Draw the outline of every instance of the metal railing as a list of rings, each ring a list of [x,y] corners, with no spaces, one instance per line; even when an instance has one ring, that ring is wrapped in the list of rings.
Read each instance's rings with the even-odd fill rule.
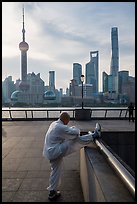
[[[41,108],[42,109],[38,108],[21,108],[17,109],[11,108],[9,109],[2,109],[2,120],[40,120],[53,119],[57,119],[62,111],[66,111],[69,112],[71,119],[74,119],[75,117],[75,111],[74,109],[66,108],[62,109],[50,108],[45,109]]]
[[[125,184],[132,195],[134,198],[135,196],[135,179],[134,177],[129,171],[116,157],[102,142],[101,140],[97,140],[96,138],[95,142],[96,144],[105,155],[107,159],[111,165],[115,170],[118,175],[122,180],[124,184]]]
[[[69,112],[70,116],[70,119],[75,119],[75,110],[78,108],[64,108],[60,107],[58,108],[18,108],[20,109],[14,108],[7,108],[2,109],[2,120],[40,120],[51,119],[57,119],[62,111],[66,111]],[[106,107],[108,108],[103,108],[97,107],[99,108],[88,108],[90,112],[91,118],[92,119],[128,119],[128,109],[125,107],[124,109],[123,107],[119,108],[112,108]],[[134,116],[135,114],[135,108],[134,110]]]

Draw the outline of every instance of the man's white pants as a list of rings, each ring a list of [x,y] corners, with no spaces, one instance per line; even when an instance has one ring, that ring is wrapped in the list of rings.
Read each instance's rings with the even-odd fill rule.
[[[83,147],[87,145],[92,141],[93,141],[93,135],[98,134],[95,132],[90,134],[79,136],[76,138],[72,140],[67,140],[62,143],[59,147],[59,151],[61,152],[60,156],[57,157],[57,158],[50,160],[51,170],[51,172],[49,180],[49,185],[47,189],[50,191],[51,190],[58,190],[58,188],[61,183],[61,173],[63,157],[64,157],[76,151],[81,149]],[[58,150],[57,151],[58,153]]]

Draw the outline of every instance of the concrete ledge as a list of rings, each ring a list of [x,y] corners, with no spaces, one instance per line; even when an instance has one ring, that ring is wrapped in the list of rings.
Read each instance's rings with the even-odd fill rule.
[[[85,120],[83,121],[87,120],[91,120],[91,114],[90,109],[76,109],[75,112],[75,119],[78,120]]]
[[[94,144],[90,146],[92,147],[86,147],[81,149],[80,152],[80,175],[84,198],[85,202],[134,202],[133,198],[128,190],[119,178],[115,172],[108,163],[106,159],[100,151],[98,151],[98,148]]]

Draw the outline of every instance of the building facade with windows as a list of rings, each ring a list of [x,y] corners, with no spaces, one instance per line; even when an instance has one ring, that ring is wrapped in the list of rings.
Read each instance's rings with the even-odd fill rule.
[[[73,79],[76,81],[77,85],[81,84],[81,80],[82,70],[82,65],[78,63],[73,63]]]
[[[98,68],[99,55],[98,51],[91,51],[90,54],[90,60],[86,65],[85,73],[86,79],[86,84],[92,84],[93,88],[93,92],[96,93],[98,93],[98,72],[99,66]]]

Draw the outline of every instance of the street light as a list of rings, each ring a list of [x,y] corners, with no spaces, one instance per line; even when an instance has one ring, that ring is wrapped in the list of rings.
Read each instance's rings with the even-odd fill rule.
[[[82,110],[83,108],[83,85],[84,79],[84,75],[81,75],[82,88]]]

